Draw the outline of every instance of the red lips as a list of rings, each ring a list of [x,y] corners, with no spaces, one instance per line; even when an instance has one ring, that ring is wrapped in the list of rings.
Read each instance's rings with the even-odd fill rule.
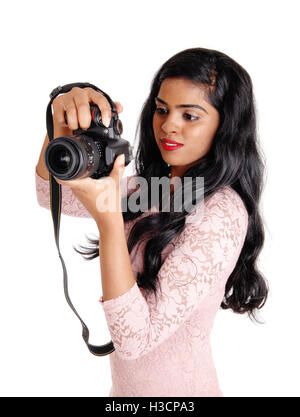
[[[173,151],[178,149],[184,146],[184,145],[179,143],[172,140],[167,139],[163,138],[162,140],[161,138],[162,146],[166,151]]]
[[[184,145],[180,143],[170,139],[162,138],[161,141],[165,143],[169,143],[173,144],[182,145],[182,146]]]

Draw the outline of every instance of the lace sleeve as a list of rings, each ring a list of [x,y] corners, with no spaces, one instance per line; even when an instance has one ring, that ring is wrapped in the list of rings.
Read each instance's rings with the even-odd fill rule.
[[[67,215],[77,217],[81,217],[90,218],[92,217],[81,202],[75,197],[70,187],[65,184],[61,185],[62,199],[62,206],[61,213]],[[36,194],[39,205],[50,210],[50,182],[46,180],[41,177],[35,171]],[[121,197],[125,196],[127,191],[127,185],[130,178],[134,177],[134,175],[130,176],[124,177],[121,180]]]
[[[128,292],[118,297],[104,301],[101,297],[100,302],[104,310],[108,326],[115,349],[119,356],[129,360],[138,358],[146,354],[169,337],[186,320],[205,298],[214,294],[212,290],[215,285],[224,285],[235,266],[244,243],[248,222],[248,214],[243,202],[239,195],[229,187],[225,187],[209,197],[204,205],[203,216],[197,223],[186,224],[185,228],[176,241],[174,249],[168,254],[158,274],[161,286],[156,302],[151,292],[149,297],[144,298],[136,282]]]

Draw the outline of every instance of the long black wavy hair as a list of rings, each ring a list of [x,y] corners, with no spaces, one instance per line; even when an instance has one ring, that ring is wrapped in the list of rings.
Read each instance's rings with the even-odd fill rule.
[[[240,195],[248,211],[248,228],[244,244],[235,268],[227,280],[224,297],[221,305],[221,309],[230,309],[236,313],[248,313],[249,318],[259,321],[256,316],[257,310],[264,306],[268,293],[267,283],[256,263],[265,239],[262,217],[259,211],[259,205],[264,182],[264,172],[265,166],[258,141],[257,132],[255,103],[251,78],[244,68],[227,55],[219,51],[201,48],[191,48],[179,52],[166,61],[157,72],[153,78],[149,95],[143,106],[137,128],[135,140],[138,136],[138,146],[135,159],[135,175],[145,178],[148,184],[149,197],[151,193],[151,177],[169,176],[169,168],[163,159],[155,140],[152,124],[155,110],[155,100],[163,80],[172,77],[188,79],[200,86],[207,88],[207,100],[219,113],[220,123],[209,151],[198,163],[187,170],[183,177],[192,177],[193,185],[196,177],[204,177],[204,189],[203,198],[214,193],[224,186],[230,186]],[[138,287],[153,291],[156,295],[158,280],[158,272],[162,265],[161,253],[167,244],[183,231],[188,211],[174,212],[174,201],[171,196],[170,212],[158,212],[144,217],[137,221],[130,231],[127,242],[129,254],[136,244],[140,244],[143,240],[147,241],[144,252],[144,270],[136,276]],[[91,247],[80,246],[84,251],[73,248],[88,260],[96,258],[99,254],[99,240],[88,238]],[[131,212],[127,203],[128,210],[123,212],[124,222],[140,217],[143,211]],[[149,206],[152,198],[148,198]],[[129,195],[124,198],[128,201]]]

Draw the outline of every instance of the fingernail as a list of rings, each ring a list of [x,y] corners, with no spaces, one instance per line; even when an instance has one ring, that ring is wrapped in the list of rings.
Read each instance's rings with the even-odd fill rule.
[[[119,162],[122,166],[125,162],[125,156],[123,153],[120,157]]]

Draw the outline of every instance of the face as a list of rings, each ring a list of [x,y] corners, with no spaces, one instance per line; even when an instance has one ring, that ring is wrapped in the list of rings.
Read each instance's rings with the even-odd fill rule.
[[[153,129],[156,142],[164,161],[171,165],[171,177],[177,176],[181,177],[187,169],[198,163],[199,159],[209,151],[219,124],[219,116],[218,112],[206,99],[206,90],[202,87],[196,85],[190,80],[179,78],[166,78],[162,83],[158,94],[155,100],[156,106],[155,112],[153,118]],[[163,142],[171,140],[183,145],[179,147],[168,145]]]

